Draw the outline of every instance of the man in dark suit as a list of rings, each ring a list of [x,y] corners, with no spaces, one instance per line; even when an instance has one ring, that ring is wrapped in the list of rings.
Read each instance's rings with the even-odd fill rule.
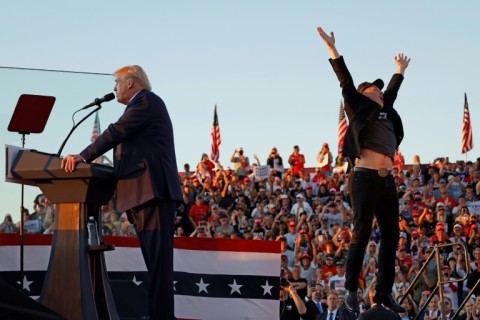
[[[377,304],[374,304],[369,310],[359,315],[358,320],[376,320],[380,319],[385,320],[399,320],[401,319],[399,315],[381,305]]]
[[[310,314],[319,315],[323,313],[327,310],[327,305],[321,301],[322,297],[323,290],[322,289],[322,285],[319,283],[313,285],[309,285],[308,288],[306,300],[305,305]]]
[[[348,312],[344,306],[340,307],[339,304],[339,299],[337,293],[333,292],[330,292],[327,297],[327,309],[320,315],[315,318],[321,320],[350,320],[354,318],[354,314]]]
[[[372,82],[363,82],[356,88],[343,58],[336,49],[334,33],[326,34],[322,28],[318,27],[318,32],[326,45],[331,57],[330,62],[341,86],[345,104],[345,110],[350,123],[345,136],[343,152],[355,166],[349,176],[348,187],[353,209],[355,213],[353,235],[348,253],[345,287],[348,291],[346,306],[351,312],[358,312],[359,305],[356,293],[366,247],[370,239],[373,218],[376,217],[381,232],[381,243],[379,252],[377,284],[373,302],[382,304],[396,312],[406,311],[391,296],[395,272],[394,265],[399,237],[398,217],[399,213],[398,197],[395,182],[391,173],[395,152],[403,138],[403,127],[401,119],[393,106],[410,60],[402,54],[395,55],[396,72],[392,77],[384,93],[382,89],[384,84],[380,78]]]
[[[183,201],[177,170],[172,123],[165,105],[161,98],[152,92],[148,77],[140,66],[125,66],[115,72],[115,90],[118,102],[127,105],[123,115],[106,129],[96,140],[79,154],[66,156],[62,161],[62,166],[68,172],[75,170],[75,164],[81,161],[90,162],[114,147],[114,173],[118,180],[116,188],[116,207],[121,212],[126,211],[130,221],[134,223],[141,246],[142,253],[149,273],[149,313],[151,319],[174,319],[173,274],[173,239],[175,210],[178,202]]]

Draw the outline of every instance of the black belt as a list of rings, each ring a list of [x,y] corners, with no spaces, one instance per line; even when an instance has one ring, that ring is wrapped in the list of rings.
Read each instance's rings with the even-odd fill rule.
[[[353,171],[358,172],[375,173],[379,175],[378,176],[382,177],[386,177],[390,175],[391,175],[391,170],[390,170],[386,168],[374,169],[358,167],[354,167],[353,170]]]

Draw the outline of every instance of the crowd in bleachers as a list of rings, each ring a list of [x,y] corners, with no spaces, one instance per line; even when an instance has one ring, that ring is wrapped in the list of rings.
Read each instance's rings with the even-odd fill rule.
[[[318,154],[315,168],[305,168],[305,158],[297,145],[284,160],[274,147],[263,164],[255,155],[252,163],[241,148],[236,149],[231,156],[229,166],[213,163],[205,153],[193,169],[187,163],[179,175],[184,201],[177,209],[175,222],[176,236],[227,238],[279,241],[282,249],[282,274],[303,299],[327,303],[327,294],[334,290],[341,301],[345,292],[345,263],[352,235],[353,217],[348,195],[348,170],[341,158],[333,159],[326,143]],[[451,162],[446,158],[439,158],[429,164],[422,164],[416,155],[412,164],[405,166],[403,158],[397,151],[392,172],[398,189],[400,238],[397,253],[395,282],[392,290],[395,297],[400,300],[436,245],[461,242],[467,249],[467,257],[463,255],[461,245],[439,247],[442,279],[462,279],[470,268],[468,280],[444,284],[445,311],[457,309],[480,277],[480,232],[479,228],[480,160]],[[371,296],[375,286],[380,235],[374,220],[371,239],[365,254],[358,295],[363,309],[369,308]],[[413,319],[438,282],[436,259],[432,259],[414,287],[402,304],[408,311],[401,319]],[[53,207],[42,194],[35,199],[33,212],[24,211],[26,232],[51,233],[54,216]],[[102,207],[102,230],[104,235],[135,236],[134,227],[128,221],[126,213],[119,213],[112,204]],[[464,319],[477,319],[480,312],[480,287],[462,309]],[[439,312],[438,296],[434,296],[420,319],[437,319]],[[7,215],[0,227],[0,232],[18,232],[19,225],[12,222],[11,216]],[[270,175],[263,180],[255,176],[255,166],[269,165]]]

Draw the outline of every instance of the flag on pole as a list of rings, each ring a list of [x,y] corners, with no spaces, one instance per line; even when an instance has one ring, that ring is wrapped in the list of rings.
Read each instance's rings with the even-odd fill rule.
[[[221,143],[220,132],[218,120],[217,110],[217,106],[215,104],[213,123],[211,133],[212,138],[211,155],[211,159],[214,163],[219,161],[220,152],[219,151],[219,147]]]
[[[92,130],[91,138],[91,142],[93,143],[101,133],[100,123],[98,113],[97,111],[95,118],[95,119]],[[92,163],[103,164],[106,162],[111,166],[113,165],[112,161],[106,156],[104,155],[99,156],[99,157],[92,161]]]
[[[98,136],[99,136],[101,131],[100,130],[100,124],[98,114],[98,112],[96,112],[95,121],[92,129],[91,142],[94,142]]]
[[[473,148],[473,142],[472,129],[470,119],[468,104],[466,93],[465,94],[464,111],[463,115],[462,136],[462,153],[465,153],[469,151]]]
[[[345,135],[348,127],[347,122],[345,115],[344,108],[342,101],[340,103],[339,115],[338,130],[338,153],[342,155],[344,141]]]

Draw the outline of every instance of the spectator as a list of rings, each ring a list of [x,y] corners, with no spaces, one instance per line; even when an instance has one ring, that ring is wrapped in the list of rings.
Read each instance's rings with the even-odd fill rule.
[[[399,314],[401,320],[411,320],[415,319],[416,316],[418,311],[417,303],[414,301],[410,295],[407,295],[405,299],[403,301],[401,305],[407,311]],[[396,300],[399,302],[403,299],[404,295],[399,295]]]
[[[395,151],[393,166],[393,168],[397,169],[398,171],[402,171],[404,170],[405,162],[404,157],[397,147],[397,149]]]
[[[215,231],[215,234],[220,233],[224,235],[226,237],[230,237],[233,232],[234,232],[234,229],[231,224],[230,226],[228,215],[224,213],[220,213],[218,217],[219,217],[219,227],[218,225]]]
[[[475,185],[473,184],[467,184],[465,194],[465,200],[467,205],[473,202],[479,201],[478,200],[478,196],[477,198],[478,193],[475,188]],[[478,186],[478,183],[477,184]]]
[[[19,230],[16,225],[13,221],[11,215],[7,213],[4,218],[4,220],[0,225],[0,232],[7,233],[18,233],[19,231]]]
[[[363,277],[365,285],[366,286],[368,286],[372,281],[378,271],[378,265],[377,259],[375,255],[370,255],[367,264],[364,265],[362,272]]]
[[[308,253],[303,253],[300,258],[300,260],[298,264],[300,268],[300,277],[306,279],[308,284],[309,283],[315,282],[316,278],[315,276],[316,274],[316,267],[312,260],[312,256]]]
[[[333,254],[327,254],[325,258],[325,262],[322,266],[323,275],[323,279],[328,286],[330,279],[330,278],[337,274],[337,268],[335,264],[335,259]],[[332,245],[334,244],[330,242]]]
[[[207,223],[206,225],[203,225],[196,227],[195,231],[192,233],[191,233],[190,237],[211,238],[212,238],[212,235],[209,227]]]
[[[366,267],[369,262],[371,257],[374,257],[377,262],[378,260],[378,247],[375,241],[370,241],[368,244],[364,258],[363,262],[363,266]]]
[[[322,284],[318,283],[312,283],[308,288],[306,300],[305,304],[309,314],[316,316],[322,314],[327,311],[327,304],[322,301],[326,300],[324,296],[325,292]]]
[[[280,251],[282,258],[282,268],[287,269],[291,268],[293,266],[294,262],[294,255],[293,251],[288,249],[287,245],[287,241],[285,237],[281,236],[277,238],[277,241],[279,241],[281,245],[281,253]]]
[[[341,260],[340,260],[336,262],[336,274],[331,277],[329,281],[328,286],[330,290],[334,290],[340,295],[344,295],[346,294],[345,283],[346,278],[345,275],[346,275],[345,270],[345,262]]]
[[[343,206],[337,206],[336,202],[331,201],[328,205],[323,206],[322,212],[320,213],[319,218],[323,225],[324,225],[328,228],[332,229],[332,226],[335,224],[339,225],[343,225],[342,215],[340,211],[341,210],[343,209]]]
[[[419,227],[426,230],[426,235],[429,237],[433,236],[435,232],[436,223],[437,223],[434,217],[432,210],[430,209],[425,208],[419,218]]]
[[[321,173],[328,178],[331,174],[332,168],[333,156],[329,148],[328,143],[323,143],[321,151],[319,152],[317,156],[316,167],[320,169]]]
[[[450,282],[452,283],[447,283],[443,284],[443,287],[444,299],[448,298],[449,300],[450,305],[450,309],[457,309],[459,304],[458,303],[458,297],[457,293],[458,289],[458,284],[460,283],[454,282]],[[456,277],[453,277],[449,266],[445,264],[442,268],[442,281],[453,281],[457,279]],[[446,314],[448,314],[447,311]]]
[[[269,166],[275,177],[282,178],[284,171],[284,167],[282,157],[280,156],[276,147],[273,147],[268,157],[266,162]]]
[[[307,285],[308,283],[306,279],[301,277],[301,270],[299,266],[298,265],[294,265],[291,270],[291,272],[290,276],[288,279],[289,283],[290,281],[290,286],[297,291],[302,300],[306,297],[307,293]]]
[[[200,162],[198,163],[196,169],[195,174],[202,182],[206,179],[210,179],[211,180],[214,176],[213,169],[215,168],[215,164],[210,160],[208,155],[205,153],[203,153]]]
[[[320,315],[320,320],[341,319],[350,319],[350,317],[348,313],[344,307],[340,308],[339,303],[339,296],[338,294],[334,292],[330,292],[327,297],[327,311]]]
[[[176,226],[175,231],[175,237],[181,237],[185,236],[185,232],[183,226],[179,224],[179,225]]]
[[[406,280],[405,275],[403,271],[406,270],[408,273],[408,269],[405,264],[404,266],[397,265],[396,267],[395,265],[395,272],[394,281],[392,289],[392,292],[395,297],[403,293],[409,286],[409,282]]]
[[[305,158],[303,154],[300,153],[300,149],[298,145],[293,146],[293,150],[292,154],[290,154],[288,161],[290,165],[289,171],[289,175],[298,175],[300,171],[303,171],[305,162]]]
[[[284,280],[281,284],[280,297],[280,320],[298,320],[307,314],[307,309],[304,302],[304,298],[300,296],[296,287],[287,281]]]
[[[231,162],[234,163],[234,170],[237,177],[241,180],[248,176],[250,169],[250,165],[248,157],[245,157],[243,148],[240,147],[235,149],[230,159]]]
[[[287,240],[287,243],[288,247],[290,250],[294,250],[297,237],[298,237],[298,234],[296,228],[296,224],[294,220],[292,220],[288,222],[288,233],[284,235]]]
[[[428,307],[424,312],[424,313],[420,315],[419,319],[422,320],[436,320],[441,318],[441,314],[439,309],[438,307],[439,299],[438,295],[435,295],[430,302],[429,301]]]
[[[457,318],[459,320],[478,320],[478,316],[476,314],[475,302],[473,298],[470,298],[466,304],[465,304],[461,314],[462,315]]]
[[[28,209],[26,208],[21,208],[21,211],[23,215],[23,219],[24,223],[30,219],[30,214]],[[21,221],[19,220],[16,224],[17,229],[20,230],[21,228]],[[24,227],[24,232],[25,230],[25,225]]]
[[[195,204],[190,208],[189,213],[190,220],[193,226],[196,227],[199,225],[200,221],[206,221],[209,208],[205,203],[204,205],[204,200],[202,196],[197,194]]]
[[[310,219],[313,215],[314,214],[311,207],[309,203],[305,201],[305,196],[301,193],[300,193],[296,195],[296,202],[292,207],[290,214],[295,215],[295,216],[298,220],[301,213],[305,213],[307,214],[307,218]]]

